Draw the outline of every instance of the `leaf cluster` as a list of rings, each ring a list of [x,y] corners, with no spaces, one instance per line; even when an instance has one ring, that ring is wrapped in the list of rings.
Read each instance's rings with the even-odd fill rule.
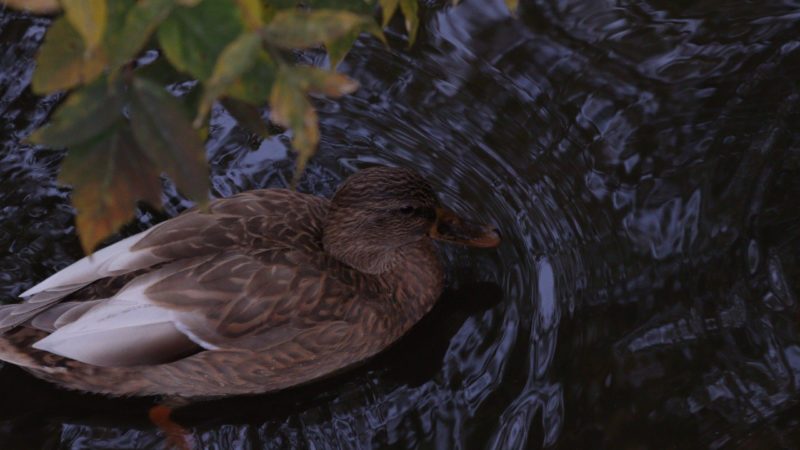
[[[418,0],[0,0],[0,4],[38,14],[57,14],[38,53],[32,88],[38,95],[70,90],[47,124],[32,135],[30,141],[53,148],[69,148],[59,178],[74,187],[72,198],[81,242],[86,252],[132,217],[136,202],[142,200],[158,205],[161,197],[160,174],[167,173],[185,195],[202,204],[208,199],[209,179],[204,147],[209,111],[217,100],[242,124],[262,136],[269,132],[257,108],[269,103],[271,121],[292,130],[292,146],[298,155],[295,181],[319,144],[318,118],[308,95],[338,97],[357,90],[357,82],[332,70],[297,65],[289,56],[291,50],[326,47],[332,69],[336,67],[361,33],[370,33],[385,42],[382,30],[399,11],[404,18],[411,46],[418,30]],[[175,86],[193,86],[186,95],[174,95]],[[380,25],[370,14],[378,6],[383,10]]]

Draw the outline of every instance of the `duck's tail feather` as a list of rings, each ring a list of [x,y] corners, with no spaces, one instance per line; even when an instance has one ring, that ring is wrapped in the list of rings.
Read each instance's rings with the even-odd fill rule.
[[[74,291],[72,289],[60,291],[56,290],[42,292],[33,296],[22,303],[0,306],[0,335],[30,320],[37,315],[47,309],[67,295]]]
[[[96,299],[98,300],[74,301],[62,302],[47,309],[34,316],[30,321],[31,326],[37,329],[49,332],[52,332],[59,328],[76,320],[91,309],[107,299]]]
[[[41,368],[41,363],[29,354],[23,351],[11,337],[0,335],[0,360],[11,364],[25,368]]]

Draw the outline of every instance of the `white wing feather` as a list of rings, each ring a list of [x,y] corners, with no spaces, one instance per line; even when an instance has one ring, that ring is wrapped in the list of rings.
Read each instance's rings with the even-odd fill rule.
[[[97,366],[122,366],[165,362],[198,346],[175,326],[173,312],[155,305],[148,300],[144,292],[148,287],[172,273],[170,269],[162,269],[135,279],[111,298],[98,304],[74,321],[57,329],[49,335],[35,343],[32,347]]]
[[[106,277],[128,272],[150,266],[161,261],[148,250],[130,251],[133,246],[157,227],[148,230],[129,237],[102,249],[78,261],[58,272],[19,295],[25,299],[46,291],[57,291],[65,295],[78,289],[96,280]]]

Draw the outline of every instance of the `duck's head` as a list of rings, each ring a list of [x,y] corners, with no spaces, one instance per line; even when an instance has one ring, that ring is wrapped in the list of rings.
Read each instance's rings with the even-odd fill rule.
[[[345,180],[333,197],[323,230],[323,244],[326,251],[335,258],[365,273],[379,274],[389,269],[398,250],[425,239],[433,239],[477,247],[494,247],[500,243],[499,231],[492,226],[478,224],[461,218],[441,205],[430,185],[419,175],[406,168],[374,167],[359,171]]]

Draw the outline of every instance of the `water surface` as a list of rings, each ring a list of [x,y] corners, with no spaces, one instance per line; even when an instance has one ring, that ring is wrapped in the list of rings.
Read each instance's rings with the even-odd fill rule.
[[[336,101],[319,100],[323,143],[299,188],[327,197],[345,176],[362,167],[383,163],[414,168],[431,181],[445,202],[458,212],[499,225],[506,239],[497,251],[447,250],[449,288],[435,310],[401,342],[362,367],[326,381],[282,393],[195,405],[175,415],[204,448],[491,448],[495,449],[554,448],[800,448],[800,335],[796,294],[800,272],[800,114],[800,5],[794,1],[725,2],[719,1],[527,1],[513,19],[499,2],[463,0],[458,7],[428,2],[418,43],[407,50],[397,22],[388,48],[369,38],[361,39],[339,69],[362,83],[356,94]],[[81,256],[66,189],[54,183],[62,151],[29,146],[20,141],[44,121],[60,97],[36,98],[28,89],[33,57],[49,21],[5,12],[0,12],[0,292],[4,302]],[[164,448],[164,438],[146,419],[151,400],[113,400],[59,390],[6,365],[0,369],[0,448]],[[286,133],[262,141],[238,126],[222,108],[214,110],[208,150],[215,196],[228,196],[244,190],[285,185],[293,169]],[[121,235],[132,234],[189,206],[168,183],[165,213],[144,208]],[[323,52],[300,55],[309,63],[326,64]]]

